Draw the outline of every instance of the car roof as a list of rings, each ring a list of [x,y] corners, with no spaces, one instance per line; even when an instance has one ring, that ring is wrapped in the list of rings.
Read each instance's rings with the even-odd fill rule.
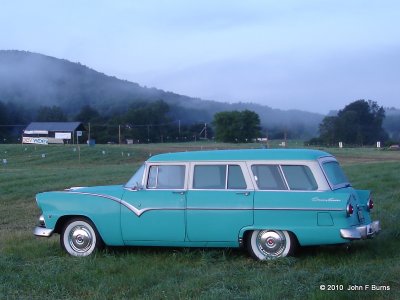
[[[158,154],[148,159],[149,162],[192,161],[238,161],[261,160],[315,160],[324,157],[332,157],[332,155],[324,151],[307,149],[237,149],[233,150],[218,150],[196,151],[181,152]]]

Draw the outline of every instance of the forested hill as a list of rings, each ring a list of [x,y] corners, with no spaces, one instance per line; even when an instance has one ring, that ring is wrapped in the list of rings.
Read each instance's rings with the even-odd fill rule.
[[[150,102],[160,100],[165,101],[170,107],[171,118],[188,124],[202,122],[210,122],[216,112],[224,111],[249,109],[258,113],[263,126],[270,129],[283,128],[298,137],[309,137],[316,133],[323,116],[318,114],[295,110],[285,111],[251,103],[236,103],[232,104],[206,100],[180,95],[154,88],[146,88],[135,83],[109,76],[91,69],[81,64],[39,54],[22,51],[0,50],[0,101],[4,104],[11,103],[15,105],[22,105],[34,112],[41,106],[60,106],[70,119],[77,114],[83,106],[89,105],[97,110],[101,115],[108,116],[114,115],[122,112],[136,103]]]

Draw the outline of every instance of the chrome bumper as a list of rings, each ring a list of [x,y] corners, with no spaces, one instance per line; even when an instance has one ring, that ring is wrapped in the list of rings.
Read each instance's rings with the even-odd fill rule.
[[[54,230],[55,229],[50,229],[43,227],[38,226],[34,228],[33,233],[35,236],[46,237],[50,237],[52,234]]]
[[[39,218],[38,225],[40,226],[36,226],[33,231],[33,234],[37,236],[44,237],[50,237],[52,234],[54,230],[55,229],[50,229],[46,228],[45,219],[43,215],[42,214]]]
[[[380,222],[378,221],[374,221],[369,224],[360,226],[354,228],[340,229],[340,234],[342,238],[352,240],[371,238],[375,235],[381,231]]]

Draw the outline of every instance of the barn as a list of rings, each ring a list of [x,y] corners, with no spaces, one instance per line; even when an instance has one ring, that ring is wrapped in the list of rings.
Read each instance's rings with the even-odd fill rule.
[[[82,133],[86,130],[81,122],[32,122],[27,126],[23,132],[22,139],[22,143],[29,144],[62,144],[66,143],[73,144],[77,143],[82,137]]]

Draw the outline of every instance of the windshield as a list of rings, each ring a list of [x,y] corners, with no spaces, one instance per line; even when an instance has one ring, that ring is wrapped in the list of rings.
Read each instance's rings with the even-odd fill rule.
[[[126,188],[137,189],[141,187],[142,187],[142,183],[145,166],[144,163],[135,173],[131,178],[126,184],[125,186]]]
[[[326,175],[333,189],[334,188],[338,188],[342,187],[349,186],[349,182],[346,176],[337,161],[331,161],[323,163],[323,168]]]

